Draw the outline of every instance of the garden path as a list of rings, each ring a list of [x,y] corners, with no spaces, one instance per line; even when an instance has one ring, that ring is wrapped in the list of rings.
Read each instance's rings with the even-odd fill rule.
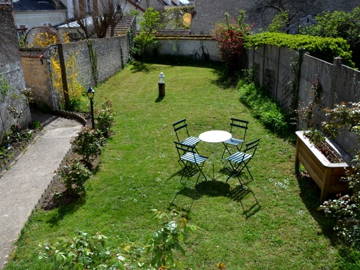
[[[55,171],[70,148],[72,138],[75,137],[81,128],[81,124],[73,120],[61,118],[57,118],[45,127],[40,134],[17,161],[0,179],[0,269],[4,266],[11,251],[14,243],[17,239],[29,216],[54,176]]]

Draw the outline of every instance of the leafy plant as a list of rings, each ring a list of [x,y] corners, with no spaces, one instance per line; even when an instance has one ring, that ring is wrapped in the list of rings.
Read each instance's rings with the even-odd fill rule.
[[[215,38],[217,40],[221,55],[221,56],[227,67],[228,72],[231,77],[238,71],[240,67],[241,61],[240,57],[244,54],[244,42],[245,36],[250,32],[250,26],[244,22],[245,20],[245,11],[241,10],[236,22],[237,23],[230,23],[230,17],[228,13],[225,14],[226,24],[216,24],[214,32]]]
[[[69,194],[74,195],[81,195],[84,191],[84,184],[87,179],[91,176],[91,173],[80,161],[76,160],[72,160],[60,169],[59,173],[61,177],[61,181],[63,182],[66,188],[66,192]]]
[[[187,219],[174,210],[169,213],[154,210],[156,213],[156,217],[164,222],[161,228],[154,233],[149,243],[144,246],[137,246],[133,244],[128,244],[121,250],[108,247],[106,241],[107,237],[99,233],[93,235],[83,232],[79,232],[75,237],[70,240],[66,240],[58,241],[53,244],[48,244],[40,245],[43,250],[39,255],[39,259],[48,261],[57,269],[87,269],[91,270],[108,269],[121,269],[132,270],[139,269],[154,270],[177,269],[176,257],[174,252],[177,251],[184,253],[184,249],[181,244],[185,239],[188,233],[196,228],[188,223]]]
[[[155,35],[161,24],[161,17],[159,12],[152,8],[149,8],[144,12],[143,19],[140,23],[140,33],[134,37],[134,47],[132,53],[135,57],[140,58],[145,53],[147,49],[153,48],[157,46],[158,42]]]
[[[355,8],[351,12],[339,11],[334,11],[332,12],[326,11],[316,16],[316,24],[300,29],[301,33],[310,35],[326,37],[340,37],[344,39],[348,42],[353,53],[353,59],[359,68],[360,62],[360,6]]]
[[[347,171],[347,175],[343,180],[348,183],[350,191],[349,193],[332,200],[324,202],[321,207],[326,214],[336,218],[336,225],[334,228],[340,238],[349,246],[360,250],[360,153],[357,153],[351,163],[351,169]],[[334,136],[338,134],[339,130],[346,128],[350,131],[360,136],[360,102],[357,103],[339,104],[332,109],[327,111],[328,120],[323,125],[325,131],[330,135]]]
[[[343,58],[345,63],[350,66],[354,66],[354,63],[352,61],[352,53],[349,45],[345,39],[341,38],[321,37],[306,35],[294,35],[282,33],[263,32],[258,34],[252,35],[247,36],[245,46],[248,47],[256,47],[264,45],[271,45],[281,47],[286,47],[292,49],[298,50],[302,49],[308,52],[312,55],[327,61],[332,62],[334,57],[339,56]]]
[[[102,106],[101,110],[97,113],[96,120],[96,126],[100,131],[105,138],[108,138],[110,135],[111,127],[114,121],[114,113],[112,109],[112,105],[111,101],[107,100]]]
[[[103,142],[103,138],[101,132],[100,134],[99,130],[88,128],[84,128],[79,134],[73,142],[74,147],[74,151],[84,157],[84,161],[91,169],[91,163],[95,157],[101,153],[101,146]]]
[[[6,78],[1,74],[0,75],[0,100],[2,100],[2,102],[9,91],[10,89],[10,85]]]
[[[44,250],[39,255],[39,260],[45,260],[51,263],[55,269],[85,269],[89,270],[112,269],[124,269],[119,256],[117,256],[116,252],[106,246],[106,241],[107,237],[98,233],[94,235],[91,235],[85,232],[79,232],[70,240],[60,240],[52,244],[47,243],[39,246]]]
[[[288,26],[289,22],[289,15],[287,11],[282,11],[275,15],[271,23],[268,27],[268,32],[284,32],[284,29]]]
[[[278,105],[261,89],[256,86],[254,82],[250,83],[240,82],[239,85],[240,96],[240,100],[250,108],[254,117],[258,118],[267,128],[281,136],[285,136],[290,133],[291,129],[287,121],[287,118]]]

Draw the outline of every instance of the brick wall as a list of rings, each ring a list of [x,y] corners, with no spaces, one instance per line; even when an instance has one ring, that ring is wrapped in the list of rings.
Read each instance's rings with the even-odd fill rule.
[[[31,121],[31,116],[27,100],[23,93],[25,89],[25,83],[20,61],[20,54],[19,56],[17,41],[15,25],[13,20],[11,6],[4,4],[0,4],[0,73],[3,83],[0,87],[1,88],[0,99],[0,140],[5,132],[10,129],[11,125],[18,124],[24,127]],[[5,87],[4,84],[9,85],[9,87]],[[9,89],[6,91],[3,89]]]

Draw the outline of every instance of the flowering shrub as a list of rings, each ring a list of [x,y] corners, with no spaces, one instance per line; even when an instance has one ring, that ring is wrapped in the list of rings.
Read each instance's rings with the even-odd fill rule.
[[[336,225],[334,228],[340,238],[348,245],[355,248],[360,249],[360,153],[358,153],[351,163],[351,169],[347,172],[347,176],[343,180],[347,182],[350,190],[349,194],[343,195],[336,199],[324,202],[321,208],[327,214],[337,219]],[[335,136],[341,128],[347,128],[348,130],[360,135],[360,102],[356,103],[352,103],[336,105],[334,109],[327,110],[327,116],[330,120],[322,124],[325,130],[330,135]]]
[[[87,128],[84,128],[79,134],[77,138],[75,139],[73,143],[74,147],[74,151],[84,157],[84,162],[89,165],[90,168],[91,166],[91,161],[93,161],[95,157],[101,153],[101,146],[103,143],[104,139],[102,136],[101,132],[99,132],[99,130]]]
[[[97,113],[96,120],[96,126],[100,131],[105,138],[109,138],[110,134],[111,127],[114,121],[114,113],[112,109],[112,105],[111,101],[107,100],[102,106],[101,110]]]
[[[68,194],[79,195],[84,192],[84,186],[83,186],[86,180],[90,177],[91,173],[80,161],[74,161],[70,162],[61,168],[60,172],[59,173],[61,177],[61,179],[64,184],[66,188],[66,191]]]
[[[239,69],[241,60],[240,58],[244,53],[244,37],[248,34],[250,30],[250,26],[244,23],[245,17],[245,12],[241,10],[236,23],[230,23],[229,14],[225,14],[226,24],[217,24],[214,31],[215,37],[218,43],[222,59],[226,63],[228,70],[229,74],[232,75]]]

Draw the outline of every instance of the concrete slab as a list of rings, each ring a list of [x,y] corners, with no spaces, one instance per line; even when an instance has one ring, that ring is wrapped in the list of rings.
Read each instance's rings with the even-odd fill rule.
[[[45,127],[33,144],[29,146],[27,150],[18,160],[11,169],[6,172],[0,180],[0,269],[4,266],[16,240],[38,201],[52,179],[55,171],[70,148],[70,141],[75,137],[82,127],[81,124],[73,120],[58,118]]]

